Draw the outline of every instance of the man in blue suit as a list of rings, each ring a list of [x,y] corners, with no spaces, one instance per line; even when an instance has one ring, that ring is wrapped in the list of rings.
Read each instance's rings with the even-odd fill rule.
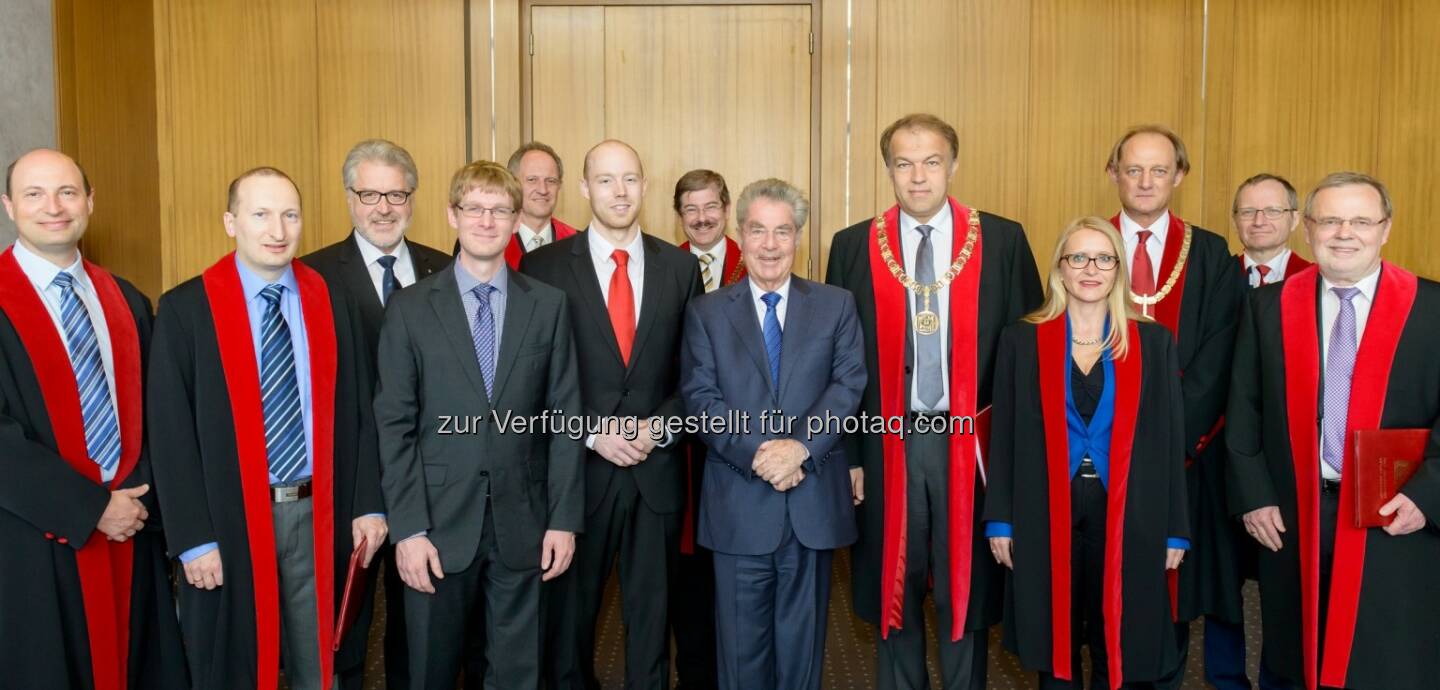
[[[689,415],[733,420],[732,429],[698,424],[708,452],[700,504],[698,542],[714,552],[719,687],[725,690],[820,689],[833,550],[853,543],[857,537],[848,464],[838,445],[840,420],[855,413],[867,379],[858,316],[850,292],[792,276],[791,270],[809,205],[799,190],[782,180],[766,179],[747,186],[736,205],[748,279],[693,300],[686,314],[681,390]]]

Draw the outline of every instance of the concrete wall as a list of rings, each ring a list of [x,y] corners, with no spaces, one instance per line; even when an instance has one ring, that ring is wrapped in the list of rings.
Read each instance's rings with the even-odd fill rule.
[[[53,35],[50,0],[3,0],[0,24],[0,171],[22,152],[40,146],[52,147],[56,145],[56,127]],[[6,214],[0,213],[0,248],[8,246],[15,238],[15,227]]]

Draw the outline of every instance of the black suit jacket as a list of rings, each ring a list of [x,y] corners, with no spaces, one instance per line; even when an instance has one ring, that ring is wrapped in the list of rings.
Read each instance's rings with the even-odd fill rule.
[[[332,288],[345,292],[358,307],[362,330],[371,356],[375,353],[385,309],[378,296],[352,230],[344,239],[305,256],[300,260],[322,275]],[[405,239],[417,282],[447,266],[453,258],[439,250]]]
[[[652,236],[644,235],[644,282],[637,327],[629,365],[623,363],[591,257],[587,230],[527,253],[521,261],[521,271],[566,292],[576,339],[585,345],[577,351],[583,412],[592,418],[619,417],[681,416],[685,412],[679,394],[680,352],[685,311],[691,299],[704,293],[696,257]],[[585,480],[587,514],[595,509],[615,475],[629,473],[649,507],[657,513],[672,513],[684,510],[684,454],[678,438],[676,443],[654,450],[644,462],[629,468],[620,468],[593,452],[587,453]]]
[[[545,410],[574,415],[581,405],[565,294],[539,282],[510,271],[491,403],[487,398],[467,318],[452,266],[392,295],[380,339],[379,356],[387,364],[381,368],[374,406],[379,436],[383,487],[393,543],[427,530],[446,572],[461,572],[474,560],[480,542],[487,500],[493,502],[494,533],[506,567],[518,570],[539,568],[544,530],[580,531],[582,526],[581,443],[562,434],[536,432],[499,423],[508,419],[538,417]]]
[[[978,342],[974,344],[977,354],[977,410],[990,404],[996,348],[1002,329],[1039,305],[1042,295],[1033,256],[1020,223],[981,211],[982,263],[979,289]],[[851,553],[856,613],[872,623],[878,622],[884,506],[882,435],[851,435],[844,437],[844,450],[852,466],[863,466],[866,500],[857,509],[861,535]],[[865,343],[865,363],[869,379],[859,407],[862,413],[875,417],[881,416],[876,331],[876,310],[869,256],[870,218],[837,233],[832,244],[825,282],[849,289],[854,295]],[[966,626],[972,630],[993,624],[1000,618],[1001,575],[977,531],[977,552],[972,561],[971,607]],[[906,384],[909,391],[910,366],[906,365]],[[964,228],[959,218],[955,226]],[[879,279],[893,280],[888,274]]]

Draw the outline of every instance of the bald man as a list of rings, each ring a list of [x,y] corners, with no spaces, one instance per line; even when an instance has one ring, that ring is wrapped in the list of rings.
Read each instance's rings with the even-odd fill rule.
[[[574,605],[566,605],[566,593],[551,599],[551,628],[547,634],[559,648],[551,651],[552,687],[570,690],[599,687],[593,677],[594,630],[607,574],[618,556],[625,626],[626,689],[669,688],[667,597],[677,561],[680,530],[685,504],[683,455],[671,435],[650,431],[658,419],[683,415],[678,386],[683,315],[691,299],[704,293],[698,263],[691,254],[640,231],[639,214],[646,187],[643,167],[636,150],[621,141],[607,140],[590,149],[585,158],[581,193],[590,203],[593,218],[585,232],[536,249],[521,260],[520,271],[566,291],[574,327],[584,413],[592,419],[605,419],[607,428],[586,438],[584,533],[579,538],[575,565],[555,589],[573,588]]]
[[[8,167],[3,205],[19,231],[17,243],[0,254],[0,377],[0,554],[0,667],[5,687],[61,689],[183,688],[187,683],[144,436],[141,387],[151,328],[150,302],[132,285],[83,258],[78,247],[93,209],[94,195],[87,177],[72,158],[43,148],[22,156]]]

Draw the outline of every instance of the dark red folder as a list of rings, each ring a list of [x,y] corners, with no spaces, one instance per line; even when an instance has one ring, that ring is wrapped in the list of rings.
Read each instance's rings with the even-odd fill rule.
[[[1354,481],[1355,523],[1358,528],[1383,527],[1391,524],[1394,516],[1386,517],[1380,515],[1379,509],[1394,497],[1424,461],[1426,449],[1431,431],[1427,429],[1375,429],[1354,431],[1354,465],[1347,472]]]
[[[367,587],[369,571],[364,565],[364,554],[367,544],[367,539],[362,537],[352,553],[349,562],[345,586],[337,619],[332,651],[338,651],[344,639],[345,634],[352,626],[363,604],[361,600]]]

